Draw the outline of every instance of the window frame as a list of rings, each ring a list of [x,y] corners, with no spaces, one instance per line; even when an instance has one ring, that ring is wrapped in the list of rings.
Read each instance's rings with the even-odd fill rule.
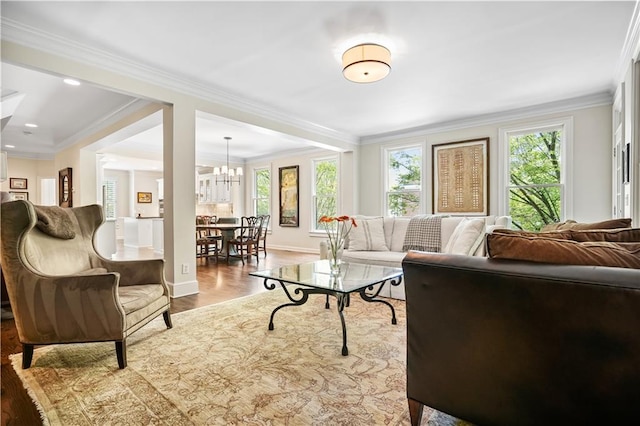
[[[262,167],[254,167],[252,171],[253,171],[253,178],[252,182],[253,186],[252,195],[252,207],[253,213],[256,217],[258,214],[258,201],[262,200],[266,200],[268,204],[268,214],[272,216],[272,203],[271,199],[273,194],[273,174],[270,166],[264,166]],[[267,171],[269,174],[269,193],[267,197],[258,197],[258,185],[257,181],[259,172],[263,171]],[[271,225],[272,221],[269,221],[268,229],[271,229]]]
[[[510,159],[509,138],[513,136],[556,130],[560,129],[562,133],[561,147],[560,151],[561,165],[560,170],[561,222],[573,216],[573,117],[561,117],[533,122],[526,122],[518,125],[499,128],[498,147],[498,215],[509,215],[510,173]]]
[[[336,216],[340,212],[342,207],[341,198],[341,178],[340,155],[331,155],[327,156],[324,156],[311,159],[311,195],[310,204],[311,202],[310,211],[310,233],[321,233],[325,235],[326,231],[316,220],[317,213],[316,209],[317,205],[316,180],[316,164],[321,162],[332,161],[336,162],[336,188],[337,188],[335,196],[336,202]]]
[[[418,205],[418,211],[416,215],[425,213],[425,206],[427,195],[425,191],[426,187],[425,160],[426,162],[425,154],[426,150],[424,141],[415,141],[406,143],[382,146],[382,168],[384,175],[382,185],[382,216],[390,216],[389,202],[389,195],[392,193],[417,193],[420,198]],[[419,148],[421,157],[420,166],[420,188],[417,190],[393,191],[389,191],[390,179],[390,155],[392,152],[412,149]]]
[[[117,219],[117,191],[118,183],[117,179],[107,178],[103,180],[104,193],[103,191],[103,209],[105,217],[105,220],[113,220]],[[107,186],[113,185],[113,200],[109,201],[108,190]],[[109,216],[108,212],[109,210],[108,204],[113,203],[113,216]]]

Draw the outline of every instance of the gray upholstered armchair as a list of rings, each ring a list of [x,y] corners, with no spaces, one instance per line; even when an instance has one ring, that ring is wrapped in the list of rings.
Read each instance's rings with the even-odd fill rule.
[[[95,205],[64,209],[57,207],[35,206],[26,200],[1,204],[1,263],[20,341],[23,346],[23,368],[29,368],[35,345],[108,341],[115,341],[119,368],[126,367],[126,338],[131,334],[162,313],[168,329],[172,327],[169,309],[170,303],[168,288],[164,280],[164,263],[163,259],[123,261],[113,261],[102,257],[96,252],[93,241],[96,230],[104,221],[102,207]]]

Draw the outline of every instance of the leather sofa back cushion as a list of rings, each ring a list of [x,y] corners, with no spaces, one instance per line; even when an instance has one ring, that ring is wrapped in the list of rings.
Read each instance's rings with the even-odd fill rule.
[[[631,228],[631,218],[617,218],[613,219],[591,223],[580,223],[573,220],[568,220],[564,222],[545,225],[541,230],[542,232],[571,229],[576,230],[610,229],[621,228]]]
[[[587,230],[575,230],[571,229],[567,230],[543,232],[539,233],[519,230],[497,229],[493,232],[497,233],[515,235],[534,237],[540,237],[571,240],[580,242],[597,241],[620,242],[640,242],[640,228],[621,228],[617,229]]]
[[[493,233],[487,236],[487,253],[490,258],[520,260],[544,263],[619,267],[640,269],[640,243],[583,242],[540,237],[535,237],[511,234]]]

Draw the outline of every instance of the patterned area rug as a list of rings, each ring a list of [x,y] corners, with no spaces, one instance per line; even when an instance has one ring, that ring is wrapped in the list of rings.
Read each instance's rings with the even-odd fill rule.
[[[158,425],[410,425],[405,390],[406,328],[404,301],[392,301],[397,313],[398,325],[392,325],[389,307],[379,304],[365,303],[356,295],[345,311],[350,356],[341,356],[342,337],[340,323],[333,297],[331,309],[324,309],[324,296],[311,297],[306,305],[281,309],[275,316],[275,330],[267,331],[269,316],[274,307],[287,300],[279,290],[173,315],[174,328],[168,331],[160,317],[128,338],[128,368],[118,370],[113,343],[49,346],[36,349],[32,366],[28,371],[20,369],[22,354],[12,355],[12,363],[42,413],[45,425]],[[425,407],[423,425],[460,425],[456,419]]]

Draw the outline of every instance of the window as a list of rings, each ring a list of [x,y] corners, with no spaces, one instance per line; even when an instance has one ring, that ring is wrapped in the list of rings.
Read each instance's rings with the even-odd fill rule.
[[[503,178],[505,185],[505,200],[506,214],[511,215],[514,228],[532,231],[538,231],[546,224],[563,221],[567,212],[568,186],[567,178],[568,154],[570,145],[571,125],[570,120],[565,120],[558,124],[541,125],[533,128],[508,130],[501,132],[501,146],[504,146],[506,153],[506,172]]]
[[[321,231],[325,230],[319,225],[318,220],[323,216],[336,216],[338,213],[338,165],[336,157],[328,159],[313,160],[313,217],[312,230]]]
[[[386,150],[386,168],[387,174],[386,178],[385,203],[385,207],[386,215],[393,216],[411,216],[421,213],[422,175],[422,147],[418,145]]]
[[[269,168],[254,169],[254,213],[256,216],[263,215],[270,215],[271,207],[270,209],[271,189],[271,173]]]
[[[103,207],[106,220],[107,219],[116,219],[116,180],[105,180],[103,183]]]

